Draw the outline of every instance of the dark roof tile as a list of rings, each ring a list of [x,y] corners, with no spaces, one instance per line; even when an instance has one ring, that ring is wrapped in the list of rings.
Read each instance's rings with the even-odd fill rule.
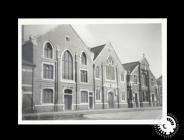
[[[97,46],[90,49],[94,54],[94,59],[92,60],[95,60],[105,46],[107,44],[102,44],[104,45]]]
[[[133,62],[122,64],[124,68],[128,71],[132,72],[134,69],[139,63],[139,61],[135,61],[137,62]]]

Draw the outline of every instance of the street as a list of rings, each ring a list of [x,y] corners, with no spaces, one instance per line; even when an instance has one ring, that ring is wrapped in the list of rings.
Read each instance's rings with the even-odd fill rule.
[[[85,120],[86,119],[95,120],[135,120],[150,119],[161,119],[162,111],[163,110],[145,110],[143,111],[124,112],[118,112],[114,113],[98,114],[92,114],[84,115]]]

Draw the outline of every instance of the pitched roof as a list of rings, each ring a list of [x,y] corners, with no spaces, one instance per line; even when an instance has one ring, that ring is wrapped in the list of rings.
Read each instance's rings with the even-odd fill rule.
[[[133,62],[122,64],[124,68],[128,71],[132,72],[136,66],[141,62],[137,61],[135,62]]]
[[[158,85],[161,85],[162,83],[162,75],[158,78],[157,77],[157,81],[156,79]]]
[[[95,60],[105,46],[107,44],[102,44],[104,45],[97,46],[90,49],[94,54],[94,59],[92,60]]]

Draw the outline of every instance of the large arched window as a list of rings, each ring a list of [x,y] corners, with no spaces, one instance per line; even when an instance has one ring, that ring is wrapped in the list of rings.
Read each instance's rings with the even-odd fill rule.
[[[87,58],[85,53],[83,52],[81,56],[81,64],[83,65],[87,65]]]
[[[53,57],[53,49],[50,43],[48,42],[47,42],[44,47],[44,56],[45,58],[49,58],[52,59]]]
[[[106,70],[106,79],[111,80],[115,80],[115,71],[114,62],[112,58],[113,57],[108,57],[107,61]]]
[[[62,78],[65,79],[69,80],[73,80],[73,61],[71,53],[70,53],[68,50],[64,52],[62,59]]]

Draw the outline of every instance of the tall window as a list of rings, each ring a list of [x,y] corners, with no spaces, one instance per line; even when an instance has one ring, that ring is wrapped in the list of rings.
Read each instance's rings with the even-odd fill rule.
[[[134,75],[134,84],[137,84],[137,75]]]
[[[88,81],[87,71],[85,70],[80,70],[81,74],[81,82],[87,83]]]
[[[45,58],[49,58],[52,59],[53,57],[53,52],[51,44],[47,42],[44,47],[44,56]]]
[[[45,104],[49,103],[47,104],[52,103],[53,103],[53,90],[51,89],[43,89],[42,99],[42,103],[47,103]]]
[[[97,88],[96,91],[96,100],[101,100],[100,92],[100,88]]]
[[[88,103],[88,92],[86,91],[81,91],[81,103]]]
[[[121,81],[124,81],[124,72],[121,72]]]
[[[53,65],[45,64],[43,64],[43,78],[46,79],[53,79]]]
[[[96,78],[100,78],[100,67],[98,65],[96,68]]]
[[[81,64],[83,65],[87,65],[87,58],[85,53],[83,51],[81,58]]]
[[[112,57],[109,57],[107,61],[106,72],[106,78],[109,80],[115,80],[115,69],[113,65],[114,63],[112,59]]]
[[[73,80],[73,61],[71,53],[70,53],[68,50],[64,52],[64,54],[62,58],[62,75],[63,79],[72,80]]]

